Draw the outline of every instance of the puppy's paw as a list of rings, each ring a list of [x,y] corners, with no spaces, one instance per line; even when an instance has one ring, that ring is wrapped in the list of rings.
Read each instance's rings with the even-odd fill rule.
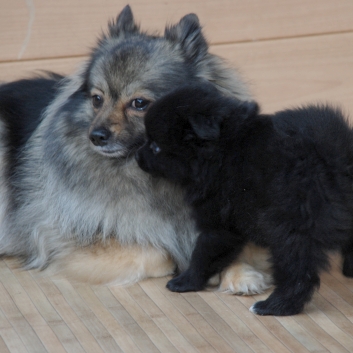
[[[193,277],[187,270],[176,277],[172,279],[168,282],[166,286],[170,291],[177,292],[181,292],[198,291],[203,289],[204,285],[200,283],[196,280]]]
[[[259,315],[266,316],[264,315],[283,316],[289,316],[298,314],[302,311],[303,307],[301,306],[296,306],[293,302],[284,301],[280,299],[276,300],[270,300],[268,299],[264,301],[259,301],[252,305],[249,310],[253,313]]]
[[[272,276],[266,273],[258,271],[253,267],[247,264],[238,262],[240,263],[235,263],[228,268],[222,273],[220,287],[219,285],[219,290],[228,293],[239,295],[249,295],[258,294],[263,292],[270,288],[272,284]]]

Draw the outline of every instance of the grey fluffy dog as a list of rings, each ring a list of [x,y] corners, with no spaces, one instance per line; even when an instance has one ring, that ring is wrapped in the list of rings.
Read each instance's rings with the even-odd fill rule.
[[[242,99],[249,99],[247,87],[234,71],[229,69],[217,56],[210,54],[197,17],[193,14],[186,15],[175,25],[167,26],[163,36],[150,35],[141,31],[128,5],[113,23],[109,24],[108,33],[102,36],[88,59],[75,74],[67,77],[50,74],[46,76],[13,82],[0,86],[0,253],[7,256],[18,256],[26,269],[39,268],[59,269],[75,279],[97,283],[112,283],[129,284],[149,276],[161,276],[187,268],[197,235],[188,206],[184,203],[182,191],[176,186],[163,180],[154,180],[138,168],[134,155],[137,148],[143,144],[145,137],[143,118],[150,105],[157,99],[184,83],[211,81],[222,93]],[[241,259],[222,274],[221,289],[248,294],[258,292],[268,287],[270,278],[264,272],[268,266],[265,260],[266,253],[250,245]],[[255,270],[256,261],[260,271]]]

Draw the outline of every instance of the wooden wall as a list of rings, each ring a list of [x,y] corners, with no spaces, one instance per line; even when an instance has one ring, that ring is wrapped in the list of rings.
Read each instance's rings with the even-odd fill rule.
[[[349,0],[216,0],[191,0],[187,1],[147,0],[131,0],[130,3],[136,19],[145,30],[162,32],[166,23],[175,23],[184,15],[191,12],[198,14],[206,35],[211,45],[211,51],[222,56],[233,66],[239,68],[245,79],[250,83],[253,92],[265,111],[269,111],[307,102],[330,101],[341,105],[353,116],[353,1]],[[62,73],[70,73],[83,60],[101,32],[105,30],[108,20],[116,16],[127,3],[123,0],[0,0],[0,81],[11,80],[30,75],[31,71],[39,69],[52,70]]]

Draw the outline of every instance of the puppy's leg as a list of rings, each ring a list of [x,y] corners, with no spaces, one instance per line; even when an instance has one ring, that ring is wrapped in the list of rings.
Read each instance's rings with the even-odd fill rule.
[[[237,259],[227,268],[221,273],[221,281],[218,289],[221,291],[238,295],[249,295],[261,293],[268,289],[272,285],[271,264],[268,260],[270,256],[268,250],[261,248],[251,243],[244,247],[244,249]]]
[[[272,315],[281,316],[294,315],[299,313],[303,310],[304,306],[311,298],[315,289],[319,287],[320,281],[318,272],[320,268],[328,267],[328,260],[326,255],[318,248],[311,249],[311,244],[306,244],[297,234],[297,239],[294,240],[295,236],[287,242],[291,246],[279,246],[273,250],[274,276],[276,287],[270,296],[264,301],[257,302],[249,309],[254,313],[260,315]]]
[[[343,259],[343,266],[342,271],[345,276],[349,277],[353,277],[353,238],[352,236],[348,245],[343,247],[342,251]]]
[[[167,288],[172,291],[177,292],[197,291],[203,289],[206,285],[208,280],[215,274],[223,270],[241,251],[244,245],[241,235],[238,241],[233,233],[223,231],[219,231],[211,234],[207,233],[200,234],[197,240],[191,259],[190,265],[187,270],[171,280],[167,284]]]
[[[58,273],[67,277],[75,281],[93,284],[130,285],[145,278],[152,277],[162,277],[173,273],[175,269],[175,264],[167,253],[160,249],[157,249],[151,246],[143,246],[135,245],[123,246],[114,239],[105,244],[100,243],[95,245],[82,248],[76,248],[68,254],[55,262],[53,266],[49,266],[48,271],[52,274]]]

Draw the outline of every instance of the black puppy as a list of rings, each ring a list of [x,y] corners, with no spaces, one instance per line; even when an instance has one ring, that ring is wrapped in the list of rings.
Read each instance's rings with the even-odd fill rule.
[[[320,282],[319,275],[320,270],[327,270],[329,266],[327,250],[341,250],[344,257],[343,274],[353,276],[353,133],[341,111],[325,106],[310,106],[293,110],[287,110],[271,115],[259,115],[257,103],[243,102],[222,96],[214,88],[207,85],[186,87],[163,98],[150,108],[145,121],[149,141],[137,152],[136,158],[141,168],[149,173],[173,180],[186,188],[186,197],[192,207],[201,233],[196,244],[189,269],[167,283],[167,288],[177,292],[202,290],[211,276],[219,272],[237,257],[246,243],[250,241],[269,248],[272,255],[275,289],[267,300],[255,303],[250,310],[259,315],[292,315],[301,312]]]

